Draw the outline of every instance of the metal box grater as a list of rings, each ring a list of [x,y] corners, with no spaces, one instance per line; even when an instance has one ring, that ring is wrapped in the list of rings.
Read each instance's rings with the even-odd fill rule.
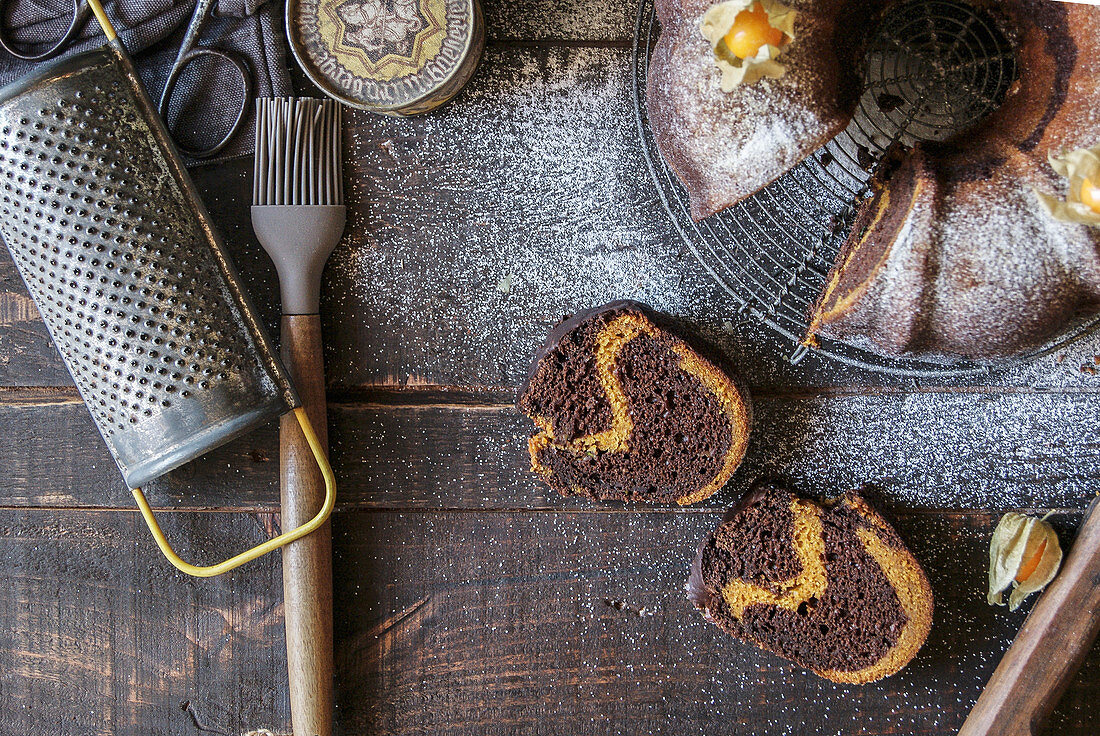
[[[97,49],[46,65],[39,71],[0,90],[0,232],[87,407],[131,489],[136,487],[299,405],[295,392],[224,251],[224,247],[129,60],[116,41]]]

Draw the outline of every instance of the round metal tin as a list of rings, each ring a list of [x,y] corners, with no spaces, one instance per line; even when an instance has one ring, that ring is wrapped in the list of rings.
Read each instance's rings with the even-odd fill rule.
[[[393,115],[413,115],[430,110],[452,99],[472,76],[484,47],[484,24],[479,0],[288,0],[286,16],[287,32],[292,51],[304,72],[324,93],[350,106]]]

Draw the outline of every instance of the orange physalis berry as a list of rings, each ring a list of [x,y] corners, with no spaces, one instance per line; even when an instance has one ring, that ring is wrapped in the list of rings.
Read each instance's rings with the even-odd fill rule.
[[[1027,580],[1036,570],[1041,560],[1048,542],[1044,539],[1040,544],[1037,550],[1031,559],[1021,566],[1016,575],[1015,579],[1017,583],[1021,583]]]
[[[786,42],[786,35],[780,30],[771,26],[767,13],[759,2],[749,8],[738,13],[730,30],[723,38],[729,51],[739,58],[746,59],[754,57],[764,45],[780,46]]]
[[[1085,178],[1082,182],[1080,190],[1080,201],[1094,212],[1100,214],[1100,187],[1096,186],[1091,179]]]

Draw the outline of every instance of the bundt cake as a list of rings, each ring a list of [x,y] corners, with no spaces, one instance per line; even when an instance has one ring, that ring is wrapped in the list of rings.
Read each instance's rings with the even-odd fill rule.
[[[540,431],[528,440],[532,469],[563,496],[582,496],[600,500],[623,500],[691,504],[711,496],[727,482],[745,454],[751,421],[750,399],[740,383],[671,331],[673,326],[640,304],[621,300],[578,314],[556,326],[536,356],[530,377],[518,396],[518,407],[538,425]]]
[[[866,6],[850,0],[785,0],[783,4],[795,10],[791,40],[780,47],[779,63],[784,67],[782,76],[745,80],[727,92],[722,89],[723,73],[716,64],[716,51],[700,29],[705,14],[716,5],[712,0],[654,0],[662,32],[651,59],[647,77],[646,105],[651,130],[661,155],[682,182],[689,196],[691,216],[697,221],[733,204],[767,185],[844,129],[851,117],[858,92],[857,60],[859,34],[852,31],[866,21]],[[753,5],[745,16],[753,20],[760,6]]]
[[[731,634],[837,682],[861,685],[899,672],[916,654],[930,631],[934,599],[926,575],[891,526],[854,490],[823,506],[776,485],[756,485],[726,515],[722,523],[701,543],[687,585],[689,598],[708,620]]]
[[[1100,144],[1100,8],[1045,0],[976,0],[971,4],[987,11],[1017,48],[1018,78],[999,108],[975,127],[945,144],[919,144],[876,194],[861,205],[857,220],[810,315],[807,342],[814,345],[817,335],[840,340],[889,356],[993,361],[1037,348],[1050,340],[1076,315],[1100,309],[1100,228],[1054,219],[1036,192],[1065,199],[1068,183],[1051,168],[1050,157]]]

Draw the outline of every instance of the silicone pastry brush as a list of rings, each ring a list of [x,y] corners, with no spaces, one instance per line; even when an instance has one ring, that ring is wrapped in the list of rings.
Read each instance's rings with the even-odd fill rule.
[[[341,109],[335,102],[312,99],[258,99],[257,105],[252,223],[259,240],[278,268],[282,303],[281,352],[304,407],[327,450],[325,391],[319,297],[321,276],[327,258],[342,236],[346,215],[343,203],[341,157]],[[283,552],[284,601],[292,723],[295,736],[330,736],[332,729],[333,693],[331,534],[328,523],[312,535],[286,546]],[[282,525],[292,527],[309,518],[323,500],[323,481],[311,463],[304,437],[296,423],[283,419],[280,429]]]

